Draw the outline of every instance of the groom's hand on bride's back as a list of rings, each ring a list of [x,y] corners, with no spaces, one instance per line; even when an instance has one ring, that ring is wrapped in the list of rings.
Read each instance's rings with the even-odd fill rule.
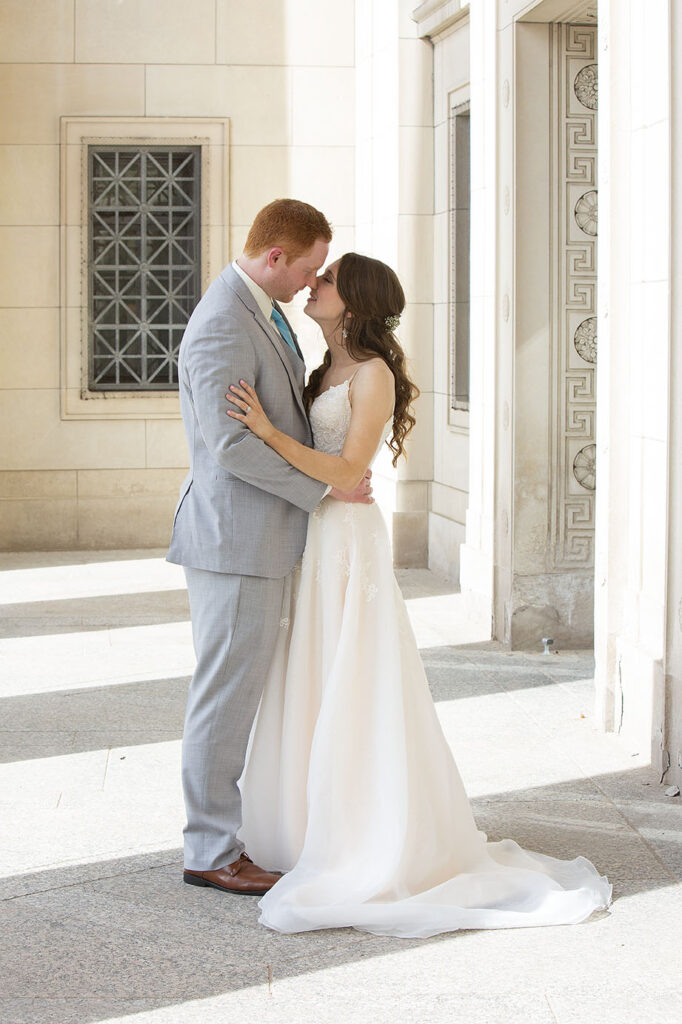
[[[329,496],[337,500],[346,502],[370,504],[374,502],[372,495],[372,490],[371,481],[372,471],[368,469],[363,478],[353,492],[349,493],[344,493],[333,487],[329,492]]]

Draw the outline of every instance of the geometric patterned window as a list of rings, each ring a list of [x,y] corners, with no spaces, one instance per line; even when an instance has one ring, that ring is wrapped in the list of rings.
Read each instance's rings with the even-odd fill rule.
[[[450,260],[449,281],[450,408],[451,412],[469,409],[470,305],[470,114],[468,101],[451,109],[449,117],[449,241]]]
[[[89,390],[96,391],[166,391],[178,389],[177,353],[188,319],[201,294],[200,239],[201,201],[201,146],[116,146],[92,145],[88,147]]]

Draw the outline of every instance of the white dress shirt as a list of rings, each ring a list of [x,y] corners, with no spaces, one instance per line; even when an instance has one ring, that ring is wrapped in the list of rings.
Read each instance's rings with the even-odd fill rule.
[[[271,320],[271,315],[274,303],[272,299],[238,264],[236,260],[231,264],[233,268],[246,285],[256,301],[264,316],[267,322],[277,330]]]

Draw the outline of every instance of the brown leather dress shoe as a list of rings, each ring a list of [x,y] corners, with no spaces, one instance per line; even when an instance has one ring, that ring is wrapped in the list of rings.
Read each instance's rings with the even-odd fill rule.
[[[185,883],[205,887],[211,887],[235,894],[258,895],[263,895],[282,877],[280,873],[268,872],[254,864],[246,853],[242,853],[238,860],[220,869],[208,871],[195,871],[184,868],[183,879]]]

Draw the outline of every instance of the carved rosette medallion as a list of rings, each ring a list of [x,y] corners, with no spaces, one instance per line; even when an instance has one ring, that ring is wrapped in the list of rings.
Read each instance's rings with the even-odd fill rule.
[[[579,198],[575,206],[574,214],[576,222],[583,232],[592,236],[597,236],[598,200],[597,190],[595,189],[586,192]]]
[[[596,484],[596,444],[590,444],[579,450],[575,456],[573,462],[573,473],[576,480],[585,490],[594,491]]]
[[[586,66],[581,69],[575,77],[573,87],[576,96],[580,102],[587,108],[591,110],[597,110],[598,106],[598,65],[595,63]]]
[[[573,341],[575,349],[580,357],[587,362],[592,364],[596,364],[597,358],[597,317],[589,317],[581,322],[575,330]]]

